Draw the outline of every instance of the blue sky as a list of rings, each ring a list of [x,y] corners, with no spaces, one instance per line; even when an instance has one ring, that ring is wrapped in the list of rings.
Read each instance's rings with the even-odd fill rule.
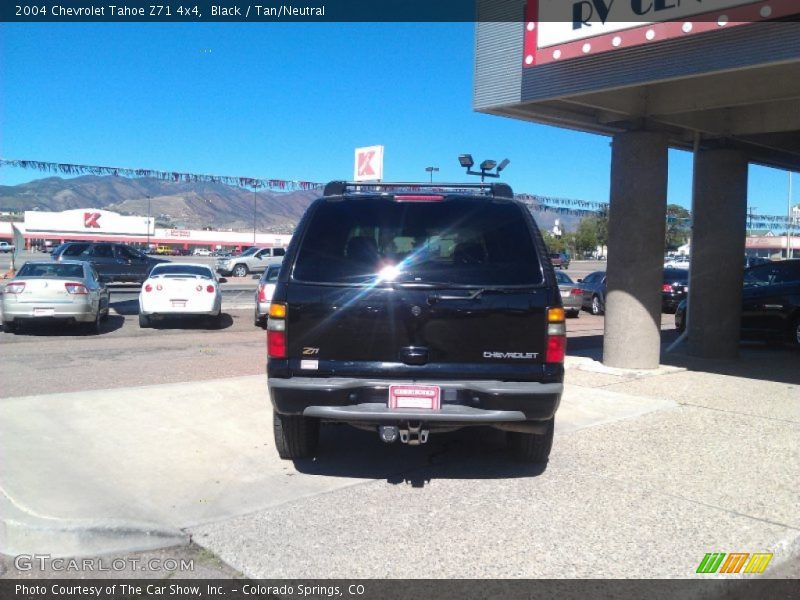
[[[0,157],[237,176],[322,181],[352,177],[354,147],[384,144],[386,180],[425,180],[425,166],[439,166],[439,180],[458,181],[465,178],[456,156],[467,151],[478,161],[488,158],[512,160],[504,177],[517,191],[595,201],[608,201],[610,153],[609,138],[475,113],[471,110],[474,26],[469,23],[224,23],[0,24]],[[786,215],[787,172],[750,166],[749,202],[761,214]],[[669,201],[689,207],[691,188],[691,155],[685,152],[670,151]],[[47,176],[39,171],[1,168],[0,184],[11,185]],[[796,178],[793,202],[800,202],[800,178]]]

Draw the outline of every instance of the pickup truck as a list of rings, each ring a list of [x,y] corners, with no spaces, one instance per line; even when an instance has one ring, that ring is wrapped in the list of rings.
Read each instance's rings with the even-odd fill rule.
[[[15,248],[15,246],[4,241],[0,241],[0,252],[5,253],[12,252]]]

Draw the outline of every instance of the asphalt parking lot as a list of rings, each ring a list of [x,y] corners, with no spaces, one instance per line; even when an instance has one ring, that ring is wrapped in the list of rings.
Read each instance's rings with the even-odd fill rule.
[[[692,577],[703,554],[716,551],[763,551],[776,553],[771,576],[796,577],[800,539],[799,375],[796,352],[760,346],[743,346],[744,362],[701,362],[676,353],[655,373],[607,369],[599,361],[604,317],[587,314],[566,321],[569,335],[565,397],[559,412],[553,456],[545,470],[510,462],[498,431],[477,428],[436,436],[425,446],[382,445],[375,435],[341,426],[325,428],[317,460],[279,461],[272,446],[271,415],[266,393],[264,331],[252,325],[253,280],[233,281],[223,299],[224,326],[212,331],[200,323],[174,322],[152,329],[139,330],[134,288],[113,291],[110,319],[98,336],[40,326],[0,336],[0,433],[7,460],[0,462],[3,553],[48,552],[57,555],[128,554],[190,542],[223,561],[215,574],[241,573],[250,577],[618,577]],[[662,316],[663,347],[676,338],[671,314]],[[568,273],[576,279],[600,266],[574,263]]]

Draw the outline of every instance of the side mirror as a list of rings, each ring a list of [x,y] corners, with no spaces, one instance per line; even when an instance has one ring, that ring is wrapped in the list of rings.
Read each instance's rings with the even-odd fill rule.
[[[220,284],[225,283],[227,283],[228,280],[224,277],[220,277],[218,280],[218,281]]]

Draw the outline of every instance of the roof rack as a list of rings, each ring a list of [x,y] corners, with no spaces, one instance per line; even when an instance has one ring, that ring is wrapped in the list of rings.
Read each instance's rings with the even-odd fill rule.
[[[514,195],[510,186],[505,183],[438,183],[416,182],[363,182],[341,181],[330,181],[324,188],[324,196],[342,196],[356,194],[386,194],[393,193],[399,189],[406,191],[427,191],[459,193],[477,191],[495,197],[513,199]]]

